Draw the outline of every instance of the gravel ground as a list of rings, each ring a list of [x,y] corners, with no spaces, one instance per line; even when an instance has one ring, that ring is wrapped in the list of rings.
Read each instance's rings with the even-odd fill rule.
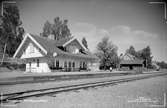
[[[162,105],[164,100],[164,96],[165,92],[167,95],[167,75],[165,76],[164,76],[152,78],[125,83],[120,84],[116,85],[111,85],[100,87],[91,88],[87,89],[83,89],[75,91],[61,93],[49,96],[37,97],[27,99],[22,101],[18,103],[13,104],[13,102],[6,104],[9,106],[7,107],[18,108],[164,108],[166,107],[158,106],[150,106],[153,105]]]
[[[110,80],[115,80],[119,79],[126,78],[136,77],[145,76],[145,74],[142,74],[138,75],[132,75],[116,76],[109,77],[99,78],[94,78],[82,79],[72,80],[56,81],[51,82],[35,83],[19,84],[14,85],[10,85],[0,86],[0,92],[4,94],[19,92],[27,91],[32,90],[36,90],[49,88],[53,88],[65,86],[68,86],[88,83],[99,82]]]
[[[18,77],[33,76],[41,76],[50,75],[48,76],[57,75],[64,75],[79,74],[89,74],[92,73],[90,74],[105,73],[111,73],[110,71],[95,71],[97,72],[93,71],[88,71],[84,72],[86,71],[80,72],[58,72],[44,73],[27,73],[23,71],[14,71],[12,72],[0,72],[0,79],[13,78]],[[126,73],[128,71],[119,71],[113,70],[112,73],[122,73]],[[161,70],[160,72],[164,72],[165,71],[166,73],[167,70]],[[151,72],[157,72],[159,71],[148,71]]]
[[[41,73],[33,73],[22,71],[15,71],[13,72],[0,72],[0,79],[11,78],[18,77],[33,76],[43,76],[50,75],[48,76],[57,75],[65,75],[80,74],[87,74],[92,73],[90,74],[103,73],[110,73],[110,71],[95,71],[97,72],[93,71],[89,71],[75,72],[55,72]],[[119,71],[115,71],[113,73],[117,72],[116,73],[121,72]]]

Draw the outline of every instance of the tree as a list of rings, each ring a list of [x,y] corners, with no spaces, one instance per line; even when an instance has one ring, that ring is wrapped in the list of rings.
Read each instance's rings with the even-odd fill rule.
[[[152,66],[152,59],[153,57],[151,55],[151,49],[148,45],[147,47],[142,49],[143,50],[135,51],[135,48],[133,46],[129,46],[131,47],[125,51],[128,53],[129,53],[139,59],[145,60],[144,61],[144,66],[148,68],[151,68]]]
[[[48,21],[46,21],[43,28],[43,36],[46,37],[52,33],[52,24]]]
[[[97,46],[97,50],[96,55],[99,57],[100,61],[100,69],[105,69],[105,70],[110,68],[112,65],[112,67],[116,67],[118,63],[119,60],[118,59],[117,50],[119,49],[113,44],[111,43],[113,42],[110,42],[108,37],[104,37],[101,42],[99,42]]]
[[[130,46],[130,48],[126,50],[126,53],[128,53],[134,56],[138,55],[136,53],[138,52],[136,52],[134,47],[132,46]]]
[[[44,25],[43,30],[42,36],[47,37],[50,35],[54,35],[54,39],[57,40],[59,40],[63,38],[71,37],[70,28],[69,30],[67,23],[68,25],[68,20],[63,20],[63,21],[59,19],[61,18],[57,17],[54,19],[54,23],[52,24],[48,21],[46,21]]]
[[[88,50],[88,46],[87,41],[85,37],[83,37],[82,39],[82,43]]]
[[[165,69],[167,69],[167,63],[163,61],[159,62],[156,62],[159,67],[160,65],[160,68]]]
[[[21,36],[24,34],[24,30],[22,26],[21,28],[22,21],[21,23],[18,7],[14,5],[8,5],[4,7],[4,12],[2,18],[2,24],[0,30],[0,44],[1,48],[0,48],[5,56],[5,54],[8,54],[9,56],[13,56],[23,37]]]
[[[151,68],[152,64],[152,61],[151,50],[149,46],[145,47],[147,48],[142,49],[142,51],[140,55],[141,55],[141,57],[144,61],[145,67],[150,68]]]
[[[61,34],[62,38],[70,37],[71,36],[70,29],[69,30],[67,23],[68,25],[68,20],[64,20],[62,25],[61,26],[61,31],[62,29]]]

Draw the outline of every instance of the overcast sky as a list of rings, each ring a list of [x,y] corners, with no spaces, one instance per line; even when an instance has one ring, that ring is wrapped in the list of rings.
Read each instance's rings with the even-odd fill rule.
[[[123,53],[130,45],[134,46],[136,50],[140,50],[148,45],[150,46],[152,51],[152,55],[154,56],[154,60],[162,60],[167,61],[167,24],[164,20],[164,9],[163,5],[157,4],[149,4],[150,1],[161,1],[159,0],[18,0],[17,4],[20,10],[21,20],[23,21],[23,25],[25,29],[28,33],[38,34],[42,32],[43,23],[47,20],[53,23],[53,19],[58,16],[62,19],[68,19],[71,32],[76,38],[81,39],[82,37],[86,37],[90,49],[93,53],[96,49],[96,45],[104,36],[109,36],[111,41],[118,46],[118,54]]]

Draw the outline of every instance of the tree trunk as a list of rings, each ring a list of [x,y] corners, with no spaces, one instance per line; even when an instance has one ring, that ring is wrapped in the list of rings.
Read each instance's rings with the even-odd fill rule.
[[[3,52],[3,56],[1,62],[1,66],[3,64],[5,56],[7,43],[5,43],[4,51]]]

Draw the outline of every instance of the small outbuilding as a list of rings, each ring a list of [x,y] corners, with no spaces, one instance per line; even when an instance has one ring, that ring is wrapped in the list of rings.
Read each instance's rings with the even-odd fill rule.
[[[143,64],[144,61],[140,59],[139,59],[132,55],[128,53],[126,53],[120,57],[120,62],[119,66],[120,70],[141,70],[144,66],[144,62]]]

